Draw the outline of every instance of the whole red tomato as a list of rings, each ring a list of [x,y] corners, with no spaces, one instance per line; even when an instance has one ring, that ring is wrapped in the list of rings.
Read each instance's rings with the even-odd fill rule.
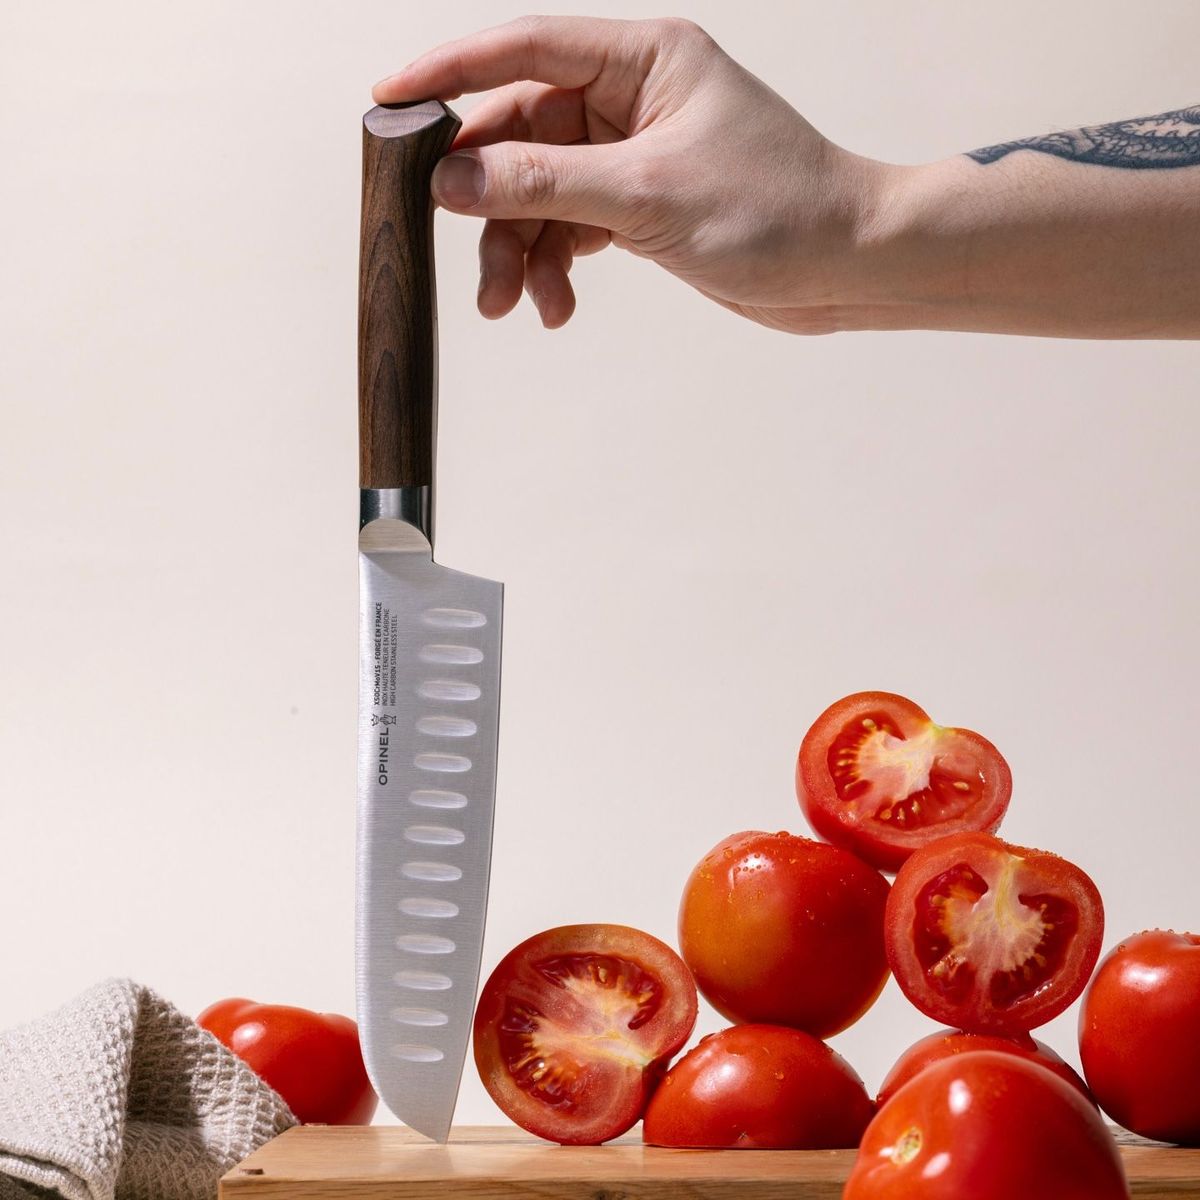
[[[648,934],[625,926],[599,924],[557,927],[535,935],[513,949],[495,969],[482,990],[474,1021],[474,1056],[481,1078],[493,1100],[512,1120],[533,1134],[565,1144],[597,1144],[621,1134],[638,1120],[667,1063],[689,1037],[697,1015],[697,994],[687,967],[669,946]]]
[[[1127,938],[1102,961],[1085,995],[1080,1016],[1080,1052],[1085,1074],[1100,1106],[1118,1123],[1146,1137],[1200,1147],[1200,935],[1154,930]]]
[[[845,850],[786,833],[749,832],[737,833],[715,846],[694,869],[685,887],[679,915],[679,945],[700,989],[716,1010],[733,1022],[787,1025],[824,1038],[854,1023],[878,997],[888,973],[883,944],[883,915],[889,892],[885,878]]]
[[[1008,1053],[980,1051],[947,1058],[928,1067],[893,1095],[867,1128],[842,1198],[848,1200],[1127,1200],[1129,1193],[1119,1152],[1097,1109],[1072,1086],[1041,1067]]]
[[[642,1139],[649,1144],[674,1147],[761,1149],[836,1149],[856,1146],[874,1111],[861,1080],[845,1060],[818,1039],[792,1028],[763,1025],[739,1025],[706,1037],[670,1069],[645,1110]]]
[[[913,1044],[897,1061],[884,1081],[877,1096],[877,1103],[880,1107],[905,1084],[929,1066],[948,1057],[985,1050],[1011,1054],[1049,1069],[1077,1089],[1091,1102],[1091,1094],[1079,1074],[1049,1046],[1025,1033],[1009,1037],[959,1032],[947,1029],[930,1035]]]
[[[300,1122],[348,1125],[369,1125],[379,1102],[365,1070],[355,1022],[345,1016],[318,1013],[296,1007],[260,1004],[240,997],[220,1001],[205,1009],[195,1020],[248,1064],[254,1072],[282,1096]]]
[[[887,958],[900,987],[916,1007],[933,1019],[970,1032],[1023,1033],[1060,1014],[1082,991],[1098,958],[1104,925],[1102,900],[1093,882],[1079,867],[1051,853],[1013,846],[983,832],[945,837],[915,852],[897,874],[887,905]]]
[[[968,831],[995,831],[1004,816],[1011,793],[1011,773],[1005,760],[992,743],[970,730],[938,726],[921,708],[904,697],[884,692],[862,692],[843,698],[821,714],[804,738],[797,758],[796,785],[798,800],[814,831],[834,844],[847,848],[881,870],[896,871],[913,851],[940,837]]]

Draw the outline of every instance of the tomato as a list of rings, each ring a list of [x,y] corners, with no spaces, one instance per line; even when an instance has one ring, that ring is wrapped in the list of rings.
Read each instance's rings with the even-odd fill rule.
[[[913,1044],[897,1061],[884,1081],[877,1096],[877,1105],[882,1106],[901,1087],[927,1067],[948,1057],[984,1050],[1007,1053],[1045,1067],[1076,1088],[1091,1102],[1091,1094],[1079,1074],[1044,1042],[1033,1039],[1027,1032],[1008,1037],[983,1034],[963,1033],[947,1029],[930,1035]]]
[[[903,697],[885,692],[862,692],[839,700],[819,716],[801,743],[796,770],[796,793],[808,821],[817,835],[856,854],[881,870],[896,871],[912,852],[938,838],[960,832],[997,830],[1009,803],[1012,776],[1004,758],[990,742],[970,730],[937,726],[921,708]]]
[[[1051,853],[1012,846],[986,833],[949,836],[914,853],[896,876],[887,907],[887,958],[901,988],[917,1008],[934,1019],[970,1032],[1019,1033],[1037,1027],[1061,1013],[1082,991],[1098,958],[1103,931],[1103,904],[1094,883],[1080,868]]]
[[[697,993],[688,969],[671,948],[648,934],[625,926],[599,924],[557,927],[536,935],[519,944],[500,962],[482,990],[474,1021],[474,1053],[480,1075],[492,1099],[514,1122],[534,1134],[564,1144],[598,1144],[624,1132],[637,1121],[671,1057],[689,1037],[697,1015]]]
[[[1039,1066],[1006,1052],[978,1051],[945,1059],[928,1067],[893,1095],[867,1128],[842,1200],[1127,1200],[1129,1193],[1118,1148],[1099,1113],[1075,1088]]]
[[[649,1144],[674,1147],[766,1149],[827,1149],[855,1147],[875,1111],[861,1080],[845,1060],[818,1039],[795,1029],[766,1025],[741,1025],[707,1036],[670,1069],[646,1109],[642,1138]]]
[[[735,1023],[747,1022],[790,1026],[820,1037],[832,1036],[857,1020],[876,999],[888,976],[883,941],[883,918],[888,892],[887,880],[847,851],[784,832],[773,834],[752,831],[735,834],[717,845],[694,869],[685,887],[679,915],[679,945],[702,993],[719,1013]]]
[[[1080,1053],[1086,1077],[1101,1107],[1118,1123],[1146,1137],[1200,1147],[1200,935],[1153,930],[1126,939],[1103,960],[1086,993],[1080,1015]]]
[[[195,1020],[248,1064],[255,1073],[282,1096],[300,1122],[345,1125],[369,1125],[377,1106],[377,1097],[365,1070],[355,1022],[347,1017],[280,1005],[264,1005],[238,997],[220,1001],[205,1009]]]

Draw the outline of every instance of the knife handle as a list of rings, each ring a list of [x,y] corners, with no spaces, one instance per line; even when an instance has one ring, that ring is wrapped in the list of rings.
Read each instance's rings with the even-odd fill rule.
[[[461,124],[457,116],[438,100],[408,105],[376,106],[363,117],[363,156],[359,296],[359,371],[360,488],[373,489],[430,486],[433,480],[437,377],[435,284],[433,254],[433,204],[430,186],[435,163],[447,152]]]

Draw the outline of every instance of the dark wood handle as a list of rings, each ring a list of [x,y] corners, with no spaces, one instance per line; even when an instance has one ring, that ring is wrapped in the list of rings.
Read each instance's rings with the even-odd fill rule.
[[[432,237],[433,205],[429,183],[437,161],[447,152],[461,124],[457,116],[438,100],[409,105],[375,107],[363,117],[363,173],[359,299],[359,374],[360,488],[392,488],[427,485],[433,481],[437,375],[436,350],[436,304]]]

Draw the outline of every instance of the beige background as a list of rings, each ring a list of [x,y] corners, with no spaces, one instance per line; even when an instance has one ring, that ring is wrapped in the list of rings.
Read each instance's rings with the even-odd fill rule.
[[[802,827],[790,784],[794,751],[810,720],[834,697],[869,686],[907,692],[945,722],[975,726],[1005,750],[1016,779],[1008,836],[1061,851],[1093,872],[1109,904],[1109,940],[1149,924],[1197,926],[1197,572],[1198,346],[1092,344],[933,334],[862,335],[803,341],[742,324],[647,264],[613,252],[578,265],[579,315],[567,330],[543,333],[529,309],[490,325],[473,311],[475,224],[452,217],[439,221],[442,346],[440,557],[508,584],[502,767],[486,969],[524,935],[579,919],[634,923],[671,940],[680,886],[697,857],[735,829]],[[355,306],[360,115],[370,83],[433,43],[517,13],[482,3],[4,3],[0,10],[0,822],[1,1026],[33,1016],[104,974],[131,973],[192,1011],[227,993],[351,1011],[355,685]],[[920,162],[1007,137],[1195,103],[1200,7],[1182,0],[1143,13],[1111,0],[995,4],[860,2],[680,5],[838,142],[869,155]],[[893,992],[837,1044],[874,1087],[899,1049],[932,1026]],[[497,1116],[468,1068],[459,1119]],[[1047,1034],[1073,1058],[1073,1015]]]

